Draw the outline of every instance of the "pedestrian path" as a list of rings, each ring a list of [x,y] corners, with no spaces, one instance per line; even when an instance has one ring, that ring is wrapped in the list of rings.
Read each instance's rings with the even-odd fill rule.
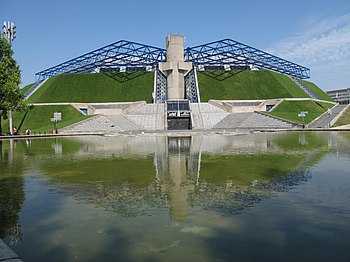
[[[339,104],[337,105],[331,109],[330,109],[319,118],[315,121],[308,125],[308,128],[329,128],[331,123],[339,114],[343,112],[343,110],[348,106],[346,105],[341,105]]]

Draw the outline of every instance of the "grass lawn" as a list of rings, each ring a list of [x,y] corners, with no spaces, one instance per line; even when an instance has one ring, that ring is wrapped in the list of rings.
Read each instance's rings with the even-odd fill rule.
[[[20,88],[21,94],[23,94],[31,88],[34,84],[34,83],[27,85],[21,89]]]
[[[26,129],[30,129],[32,132],[39,133],[50,133],[48,132],[54,128],[53,123],[51,122],[54,112],[62,112],[62,121],[57,123],[57,128],[59,129],[77,122],[88,118],[88,116],[84,116],[72,107],[70,106],[54,105],[56,106],[32,106],[28,112],[15,112],[13,119],[13,125],[19,128],[20,134],[24,134]],[[8,129],[8,121],[5,121],[3,127],[3,132]]]
[[[29,103],[60,102],[122,102],[141,101],[152,102],[152,97],[154,77],[154,72],[124,72],[122,73],[113,73],[79,74],[59,75],[49,79],[28,99]]]
[[[322,100],[328,101],[335,102],[333,98],[330,97],[327,93],[323,91],[313,83],[303,80],[301,81],[314,93]]]
[[[205,102],[211,99],[233,100],[262,99],[285,98],[308,98],[309,96],[287,76],[270,71],[199,71],[197,75],[201,101]]]
[[[347,108],[347,109],[342,115],[336,122],[333,126],[334,127],[345,125],[346,125],[350,124],[350,107]]]
[[[321,102],[317,102],[310,100],[306,100],[304,101],[284,101],[275,108],[269,114],[288,120],[301,124],[303,123],[302,118],[297,115],[304,111],[308,112],[303,120],[306,125],[323,113],[329,108],[330,108],[334,105],[332,104]]]

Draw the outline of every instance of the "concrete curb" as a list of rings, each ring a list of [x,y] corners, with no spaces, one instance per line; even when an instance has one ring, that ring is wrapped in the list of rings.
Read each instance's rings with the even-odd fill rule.
[[[0,239],[0,261],[5,262],[23,262],[23,260],[19,258],[19,256],[9,247]]]

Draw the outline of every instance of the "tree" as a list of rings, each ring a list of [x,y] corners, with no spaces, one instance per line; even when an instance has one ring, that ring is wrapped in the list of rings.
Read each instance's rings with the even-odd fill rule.
[[[2,135],[2,119],[6,120],[8,118],[8,114],[9,110],[20,111],[26,108],[24,99],[20,91],[19,85],[21,81],[20,69],[16,62],[12,57],[13,55],[13,51],[9,42],[5,37],[0,38],[0,135]]]

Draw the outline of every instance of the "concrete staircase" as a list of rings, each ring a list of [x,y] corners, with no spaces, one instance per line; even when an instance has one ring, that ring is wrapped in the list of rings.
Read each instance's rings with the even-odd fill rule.
[[[207,129],[211,129],[212,128],[229,114],[229,113],[212,105],[208,103],[191,103],[190,106],[191,111],[192,115],[192,122],[193,130]]]
[[[346,105],[342,105],[338,104],[327,112],[325,113],[319,118],[315,121],[308,125],[308,128],[326,128],[330,127],[331,123],[339,114],[343,112],[343,110],[348,106]]]
[[[289,123],[285,121],[259,113],[255,112],[246,112],[244,113],[234,113],[230,114],[222,120],[216,125],[213,127],[216,129],[281,129],[292,128],[296,126],[295,124]]]
[[[123,116],[110,116],[98,115],[89,119],[70,126],[62,129],[60,131],[61,134],[82,133],[114,133],[128,131],[137,130],[141,130],[141,128]]]
[[[298,78],[290,76],[291,79],[302,89],[313,99],[321,99],[312,91]]]
[[[47,79],[45,79],[43,80],[37,81],[30,89],[25,92],[23,96],[25,98],[23,99],[27,99],[43,84],[44,84]]]
[[[165,129],[165,104],[161,103],[146,104],[124,115],[97,115],[91,118],[60,130],[61,134],[87,133],[115,133],[129,131],[137,131],[146,130],[153,131]],[[258,112],[229,113],[209,103],[190,103],[191,115],[193,130],[226,129],[283,129],[296,127],[296,125]]]
[[[73,133],[114,133],[127,131],[156,130],[164,130],[164,104],[158,103],[154,104],[147,104],[130,112],[125,115],[98,115],[86,120],[62,129],[61,128],[60,133],[64,134]]]
[[[136,124],[142,129],[140,130],[164,130],[165,120],[165,104],[161,103],[157,103],[153,104],[147,104],[144,106],[134,111],[128,113],[125,117],[126,118]]]

